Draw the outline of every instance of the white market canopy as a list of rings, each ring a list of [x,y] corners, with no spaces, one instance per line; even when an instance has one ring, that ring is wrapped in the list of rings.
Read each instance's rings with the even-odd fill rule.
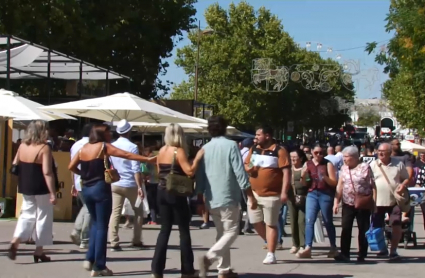
[[[142,132],[150,132],[152,133],[159,132],[163,133],[168,125],[171,123],[159,123],[159,124],[143,122],[130,122],[134,129],[136,129]],[[178,123],[183,129],[186,133],[197,134],[195,133],[204,134],[208,133],[207,127],[208,127],[206,123]],[[234,127],[228,125],[227,130],[227,134],[231,136],[240,136],[242,133]],[[113,125],[116,126],[119,122],[113,122]],[[201,121],[205,121],[207,120],[197,118]]]
[[[415,143],[408,141],[405,140],[401,142],[401,150],[403,151],[412,152],[410,153],[417,152],[425,152],[425,147]]]
[[[0,89],[0,116],[7,118],[12,118],[17,121],[27,121],[36,120],[51,121],[55,120],[62,119],[76,120],[76,118],[70,116],[62,113],[59,113],[42,110],[40,109],[43,105],[20,96],[16,93],[2,89]]]
[[[79,80],[81,76],[81,80],[93,80],[130,79],[128,77],[69,56],[49,49],[45,47],[33,44],[18,38],[12,37],[10,39],[11,46],[10,51],[10,79],[30,79],[49,78],[49,65],[50,67],[50,78],[66,80]],[[0,78],[7,78],[7,50],[0,51]],[[0,37],[0,47],[7,44],[7,37]]]
[[[171,109],[143,99],[135,95],[128,93],[120,93],[102,97],[82,100],[47,106],[42,107],[43,110],[63,113],[76,116],[90,118],[110,122],[118,121],[124,119],[130,122],[167,123],[205,123],[204,120],[189,116]]]

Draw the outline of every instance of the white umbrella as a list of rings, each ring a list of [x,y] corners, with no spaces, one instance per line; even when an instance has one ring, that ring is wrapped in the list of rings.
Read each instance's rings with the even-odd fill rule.
[[[140,131],[145,132],[165,132],[166,127],[171,123],[161,123],[157,124],[144,122],[129,122],[133,127],[137,127]],[[204,134],[209,133],[207,129],[208,125],[205,123],[176,123],[181,126],[186,133],[199,133]],[[227,135],[232,136],[240,136],[244,134],[232,126],[227,126]],[[193,117],[190,117],[196,119],[202,122],[207,122],[206,120]],[[119,122],[113,122],[113,125],[116,126]]]
[[[41,108],[50,111],[60,112],[72,115],[96,119],[109,122],[118,121],[122,119],[128,120],[129,122],[140,121],[151,123],[203,123],[199,119],[186,115],[168,108],[143,99],[129,93],[120,93],[109,96],[89,99],[48,106]]]
[[[408,141],[405,140],[401,142],[401,149],[402,151],[415,152],[425,152],[425,147],[415,143]]]
[[[2,116],[10,118],[14,118],[14,120],[21,120],[25,121],[36,120],[51,121],[61,119],[69,119],[76,120],[75,118],[65,114],[61,113],[57,113],[46,111],[40,109],[43,105],[20,96],[16,93],[2,89],[0,89],[0,116]]]
[[[142,132],[161,133],[165,132],[166,127],[171,123],[159,123],[137,122],[130,122],[131,125],[138,130]],[[201,133],[205,132],[206,126],[204,128],[203,124],[182,123],[178,123],[183,129],[186,133]],[[113,126],[117,126],[118,122],[113,122]]]

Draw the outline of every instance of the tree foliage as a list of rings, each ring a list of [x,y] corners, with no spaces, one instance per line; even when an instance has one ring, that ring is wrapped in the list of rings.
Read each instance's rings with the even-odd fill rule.
[[[177,50],[176,64],[184,69],[190,77],[188,81],[183,82],[173,87],[172,99],[192,99],[194,90],[194,73],[196,65],[197,42],[199,38],[200,55],[199,64],[198,97],[200,102],[214,105],[214,111],[226,116],[232,124],[242,128],[249,128],[266,121],[276,128],[286,126],[287,121],[295,121],[295,126],[308,127],[339,126],[344,122],[344,117],[325,117],[320,103],[324,100],[329,100],[334,96],[338,95],[348,99],[352,98],[353,93],[347,90],[342,90],[340,84],[335,84],[335,89],[330,92],[311,91],[307,90],[297,83],[290,81],[287,87],[281,92],[267,92],[256,87],[252,84],[251,72],[254,59],[263,58],[271,58],[276,66],[290,66],[298,64],[330,64],[337,65],[335,61],[323,60],[318,53],[310,52],[300,48],[283,28],[281,21],[268,10],[263,7],[256,10],[245,1],[238,4],[231,4],[227,10],[218,4],[213,4],[206,9],[205,16],[209,32],[202,32],[194,31],[189,34],[191,44]]]
[[[357,126],[369,127],[373,127],[378,124],[380,123],[381,118],[378,111],[374,109],[369,107],[365,107],[365,108],[358,110],[358,119],[356,123]]]
[[[394,36],[387,45],[386,49],[380,49],[375,59],[379,63],[385,66],[384,71],[389,74],[390,80],[386,81],[383,87],[383,94],[388,101],[398,121],[407,127],[412,128],[421,128],[425,127],[425,113],[422,112],[425,105],[425,49],[425,0],[392,0],[387,18],[386,28],[388,32],[394,32]],[[378,43],[374,42],[369,44],[365,51],[371,53],[378,47]]]
[[[167,84],[163,84],[157,78],[158,74],[164,74],[168,64],[161,59],[169,57],[177,39],[181,38],[182,31],[191,29],[196,11],[193,4],[197,0],[122,0],[118,1],[106,0],[102,1],[88,0],[1,0],[0,5],[0,33],[13,35],[67,54],[100,66],[111,69],[132,78],[130,84],[126,81],[116,83],[111,81],[111,91],[130,91],[147,98],[156,96],[158,90],[167,90]]]

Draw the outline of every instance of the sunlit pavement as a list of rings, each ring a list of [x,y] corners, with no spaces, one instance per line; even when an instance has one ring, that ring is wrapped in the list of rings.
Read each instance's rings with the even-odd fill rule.
[[[399,249],[399,254],[403,257],[402,261],[395,263],[380,259],[376,259],[373,253],[364,264],[354,264],[357,245],[357,238],[352,238],[353,263],[338,263],[331,259],[327,259],[324,254],[327,250],[328,244],[316,244],[313,259],[301,260],[290,254],[291,241],[290,237],[285,238],[284,244],[285,250],[275,252],[279,263],[275,265],[265,265],[261,264],[267,252],[262,249],[264,242],[256,235],[249,235],[239,236],[232,249],[232,263],[234,268],[243,278],[270,277],[316,277],[331,278],[354,277],[423,277],[425,269],[425,235],[422,216],[419,210],[417,210],[415,220],[415,227],[418,237],[418,247],[414,249],[412,243],[409,250]],[[82,263],[85,257],[84,250],[70,243],[69,235],[73,226],[71,223],[54,223],[54,236],[55,244],[47,249],[47,254],[53,258],[51,263],[33,263],[32,253],[34,245],[21,245],[16,261],[12,262],[6,256],[9,241],[13,233],[16,221],[2,220],[0,224],[0,278],[24,278],[37,277],[41,278],[90,277],[90,273],[83,270]],[[144,226],[143,239],[148,248],[144,250],[135,250],[129,247],[132,231],[127,229],[120,229],[123,252],[108,252],[108,266],[118,277],[150,277],[150,265],[158,232],[159,226]],[[179,238],[178,231],[174,230],[170,239],[165,277],[180,277],[179,273],[180,265]],[[197,268],[197,258],[202,255],[215,240],[215,229],[200,230],[195,226],[192,231],[192,242],[195,254],[195,267]],[[335,222],[337,226],[337,235],[340,234],[339,217]],[[217,273],[214,268],[208,277],[217,277]],[[286,231],[290,233],[290,228],[286,225]],[[352,234],[357,233],[355,227]],[[336,243],[339,245],[339,235]]]

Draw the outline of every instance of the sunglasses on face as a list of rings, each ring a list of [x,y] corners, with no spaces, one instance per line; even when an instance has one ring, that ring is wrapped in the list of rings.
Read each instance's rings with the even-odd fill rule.
[[[313,152],[314,155],[322,155],[322,153],[317,151]]]

